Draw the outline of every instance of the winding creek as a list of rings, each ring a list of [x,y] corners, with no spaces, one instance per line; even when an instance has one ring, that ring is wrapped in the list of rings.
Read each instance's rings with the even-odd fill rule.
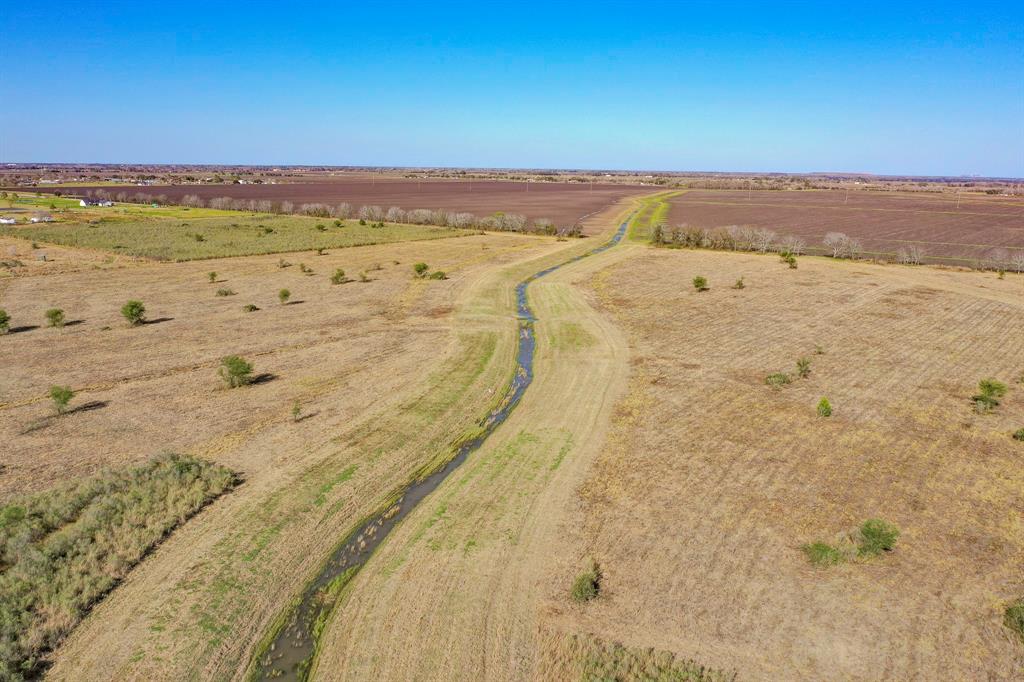
[[[520,321],[515,373],[500,402],[480,423],[481,429],[475,437],[460,444],[454,457],[441,468],[409,485],[395,502],[386,509],[375,514],[347,537],[333,553],[317,575],[305,588],[297,604],[293,606],[283,625],[261,649],[255,672],[255,680],[305,680],[316,652],[317,641],[343,587],[368,560],[390,531],[433,491],[476,450],[482,445],[493,431],[506,420],[532,382],[535,339],[533,324],[536,320],[528,299],[528,287],[534,281],[564,266],[609,249],[621,241],[634,214],[630,214],[609,241],[589,251],[531,275],[516,286],[517,316]]]

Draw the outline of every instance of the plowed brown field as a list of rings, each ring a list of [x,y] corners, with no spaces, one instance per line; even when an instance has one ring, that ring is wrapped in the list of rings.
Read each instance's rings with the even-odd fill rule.
[[[760,192],[692,190],[671,198],[669,225],[685,224],[709,228],[739,225],[769,228],[782,235],[795,235],[804,238],[810,246],[820,246],[826,232],[836,231],[860,239],[868,253],[893,254],[903,247],[913,245],[922,246],[929,257],[974,260],[987,257],[996,248],[1024,249],[1024,200],[1005,197],[962,196],[958,208],[956,195],[826,191],[798,191]]]
[[[650,187],[609,184],[527,183],[498,181],[445,181],[390,179],[361,179],[297,184],[257,185],[200,185],[125,187],[75,187],[72,191],[76,193],[100,189],[113,193],[120,191],[141,192],[154,196],[164,194],[175,201],[186,195],[195,194],[206,200],[219,197],[248,200],[290,201],[295,204],[310,203],[338,204],[345,201],[357,208],[363,205],[397,206],[407,210],[421,208],[469,212],[482,217],[498,211],[524,214],[530,219],[547,218],[559,225],[569,225],[625,197],[650,192]]]

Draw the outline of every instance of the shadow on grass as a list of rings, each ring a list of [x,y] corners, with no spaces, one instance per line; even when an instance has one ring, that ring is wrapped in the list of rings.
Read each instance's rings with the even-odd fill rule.
[[[277,375],[270,373],[263,373],[253,377],[249,384],[250,385],[258,385],[267,383],[272,381],[278,378]]]
[[[24,326],[10,327],[7,333],[11,334],[22,333],[35,330],[41,327],[38,325],[22,325]]]
[[[156,318],[150,320],[146,320],[141,323],[143,326],[148,325],[153,325],[162,323],[174,320],[176,318],[170,317],[162,317]]]
[[[52,414],[37,419],[27,425],[18,435],[25,435],[42,429],[52,424],[55,420],[73,415],[79,413],[92,411],[104,408],[109,405],[109,401],[91,401],[65,411],[63,414]]]
[[[296,418],[293,419],[294,423],[299,423],[318,415],[320,413],[319,410],[314,412],[309,413],[305,413]]]
[[[71,326],[75,326],[83,324],[86,321],[79,319],[77,320],[73,320],[64,322],[62,326],[67,327]]]
[[[283,305],[298,305],[303,304],[306,302],[303,300],[297,300],[293,301],[289,301]]]

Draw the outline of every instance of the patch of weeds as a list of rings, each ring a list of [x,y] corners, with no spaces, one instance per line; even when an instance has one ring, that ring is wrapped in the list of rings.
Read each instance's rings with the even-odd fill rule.
[[[1006,608],[1004,614],[1004,625],[1017,635],[1024,644],[1024,599],[1020,599]]]
[[[242,307],[245,312],[253,312],[258,311],[261,309],[260,308],[253,304],[246,304],[246,305]]]
[[[434,280],[444,280],[448,279],[446,273],[443,271],[434,271],[429,275],[429,279]]]
[[[774,388],[779,388],[784,385],[791,383],[791,379],[790,374],[779,372],[768,375],[765,379],[766,384]]]
[[[798,376],[803,379],[805,379],[809,376],[811,371],[810,367],[811,363],[809,358],[803,357],[798,359],[796,363]]]
[[[745,288],[744,277],[741,276],[735,283],[732,288],[737,290],[741,290]]]
[[[280,258],[277,263],[277,267],[283,269],[291,266],[291,263],[287,261],[283,258]]]
[[[413,267],[415,275],[421,278],[426,277],[430,266],[423,262],[419,262],[415,264],[414,263]]]
[[[819,402],[816,409],[818,416],[823,418],[832,416],[833,409],[829,400],[824,396]]]
[[[1024,442],[1024,427],[1014,432],[1012,436],[1013,439],[1019,441]]]
[[[587,568],[580,574],[576,578],[573,583],[570,594],[572,599],[580,604],[591,600],[599,596],[601,576],[598,564],[593,559],[589,559]]]
[[[65,323],[65,314],[63,310],[58,308],[47,309],[45,313],[48,325],[55,328],[62,328]]]
[[[250,383],[252,379],[253,365],[237,355],[232,355],[223,358],[219,370],[219,375],[229,388],[236,388]]]
[[[278,296],[280,304],[283,305],[287,303],[291,296],[290,290],[286,288],[281,288],[278,293]]]
[[[702,276],[696,276],[692,279],[692,283],[697,292],[703,292],[709,290],[708,282],[706,278]]]
[[[217,290],[216,295],[220,297],[234,296],[236,293],[235,291],[229,288],[221,288]]]
[[[812,565],[823,567],[827,567],[837,565],[841,563],[845,560],[845,556],[841,549],[837,547],[824,542],[819,541],[803,545],[801,548],[807,558]]]
[[[341,268],[337,268],[330,278],[331,283],[335,285],[342,284],[348,282],[349,280],[346,276],[345,271]]]

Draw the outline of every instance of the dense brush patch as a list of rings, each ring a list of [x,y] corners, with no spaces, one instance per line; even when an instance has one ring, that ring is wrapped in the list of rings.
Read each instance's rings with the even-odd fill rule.
[[[121,578],[164,536],[218,496],[236,485],[236,476],[224,467],[186,456],[165,455],[141,466],[105,472],[0,507],[0,679],[19,680],[38,674],[42,659]]]

